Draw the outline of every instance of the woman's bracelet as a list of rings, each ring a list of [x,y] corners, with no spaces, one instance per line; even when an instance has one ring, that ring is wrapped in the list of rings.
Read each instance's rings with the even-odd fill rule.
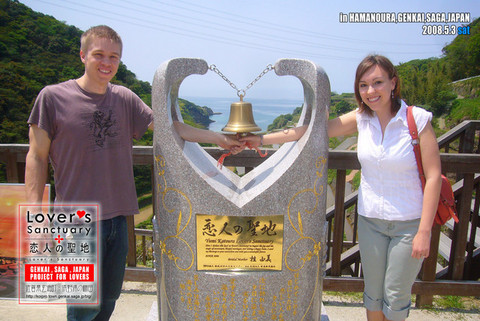
[[[263,146],[263,139],[264,135],[259,135],[260,139],[260,146]]]

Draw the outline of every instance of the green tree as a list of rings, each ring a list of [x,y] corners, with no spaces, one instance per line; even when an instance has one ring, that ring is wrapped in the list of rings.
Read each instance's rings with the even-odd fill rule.
[[[470,31],[470,35],[459,35],[449,44],[442,49],[450,69],[450,76],[452,80],[456,80],[473,76],[480,74],[480,18],[478,18],[468,25]]]
[[[355,105],[353,105],[348,102],[344,100],[340,100],[334,107],[335,113],[339,116],[344,114],[354,109],[355,109]]]
[[[409,104],[422,105],[434,113],[437,117],[442,115],[448,113],[452,102],[456,97],[450,84],[451,81],[448,75],[449,69],[445,58],[430,58],[428,59],[414,60],[398,65],[397,69],[401,83],[401,88],[402,98]]]

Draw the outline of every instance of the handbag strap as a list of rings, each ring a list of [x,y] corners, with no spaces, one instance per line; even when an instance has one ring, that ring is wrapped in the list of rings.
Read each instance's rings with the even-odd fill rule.
[[[407,122],[409,130],[409,132],[412,138],[412,142],[410,143],[412,144],[416,160],[419,173],[419,175],[422,185],[422,189],[424,189],[425,185],[425,178],[423,170],[421,152],[419,143],[417,127],[413,116],[413,106],[408,106],[407,109]]]

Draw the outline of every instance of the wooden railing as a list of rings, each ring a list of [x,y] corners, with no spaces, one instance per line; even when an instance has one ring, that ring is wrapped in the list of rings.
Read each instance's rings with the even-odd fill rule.
[[[480,255],[480,235],[476,233],[479,227],[480,183],[480,141],[478,133],[480,129],[480,121],[465,121],[438,139],[441,155],[442,169],[454,183],[454,189],[460,221],[456,224],[447,224],[443,227],[435,226],[432,232],[431,255],[425,260],[421,273],[412,290],[417,295],[417,305],[431,304],[434,295],[480,296]],[[356,240],[357,222],[357,193],[345,195],[346,175],[348,170],[361,170],[355,151],[344,151],[330,150],[329,155],[328,169],[336,171],[335,201],[333,206],[326,210],[326,219],[328,224],[326,276],[323,281],[323,290],[346,292],[363,292],[363,283],[360,257]],[[153,242],[152,230],[135,229],[132,216],[129,221],[129,254],[127,260],[128,266],[126,276],[127,280],[155,282],[153,268],[145,267],[148,253],[151,249],[148,244]],[[7,182],[24,182],[25,158],[29,145],[0,144],[0,162],[6,164]],[[239,154],[225,159],[225,166],[243,167],[249,170],[264,161],[254,151],[246,150]],[[134,165],[145,165],[153,167],[152,147],[136,146],[134,150]],[[224,152],[216,148],[205,148],[208,153],[217,160]],[[353,232],[351,239],[345,239],[345,223],[351,225]],[[351,218],[346,223],[346,214]],[[270,150],[269,155],[273,154],[275,150]]]

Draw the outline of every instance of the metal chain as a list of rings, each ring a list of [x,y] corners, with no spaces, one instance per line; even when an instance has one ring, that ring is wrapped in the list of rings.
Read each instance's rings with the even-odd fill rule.
[[[246,94],[246,91],[249,89],[265,75],[265,74],[274,69],[274,66],[270,63],[251,83],[247,85],[246,89],[238,89],[236,85],[229,80],[215,65],[211,65],[209,66],[209,70],[213,71],[229,84],[231,87],[237,91],[237,95],[242,99]]]

